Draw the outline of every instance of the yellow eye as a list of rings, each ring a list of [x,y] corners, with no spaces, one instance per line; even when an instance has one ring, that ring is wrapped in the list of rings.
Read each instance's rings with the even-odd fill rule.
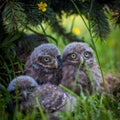
[[[33,89],[33,87],[28,87],[28,89],[27,87],[28,91],[32,91]]]
[[[51,59],[47,56],[48,57],[44,57],[43,60],[45,62],[49,62],[50,60]]]
[[[74,59],[78,56],[74,53],[72,55],[71,53],[71,58]]]
[[[87,51],[84,53],[84,55],[86,58],[90,58],[91,53]]]

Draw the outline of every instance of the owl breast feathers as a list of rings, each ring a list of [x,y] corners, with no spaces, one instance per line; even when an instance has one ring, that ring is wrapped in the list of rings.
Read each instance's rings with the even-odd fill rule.
[[[29,57],[25,65],[25,74],[30,76],[34,78],[37,82],[39,84],[48,83],[57,84],[55,85],[59,84],[61,77],[62,77],[61,72],[61,61],[60,52],[56,46],[52,44],[43,44],[35,48]]]
[[[75,93],[80,94],[81,90],[85,93],[87,92],[91,93],[95,90],[99,88],[98,87],[102,79],[101,77],[101,73],[99,69],[94,56],[93,51],[86,43],[77,42],[73,42],[73,43],[68,44],[65,48],[63,52],[62,58],[63,66],[62,73],[63,77],[61,81],[61,84],[74,91]]]

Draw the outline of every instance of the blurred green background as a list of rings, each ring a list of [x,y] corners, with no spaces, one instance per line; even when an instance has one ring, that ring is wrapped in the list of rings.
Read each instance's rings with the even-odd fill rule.
[[[103,71],[104,72],[120,72],[120,28],[115,26],[116,25],[111,25],[111,21],[110,24],[111,30],[110,32],[104,41],[99,40],[101,39],[94,40],[97,50],[100,61]],[[78,38],[82,39],[90,45],[91,43],[91,39],[88,31],[84,23],[80,17],[81,16],[71,16],[69,17],[63,16],[62,21],[62,26],[64,26],[68,33],[69,32],[73,32]],[[51,35],[52,36],[57,39],[58,43],[59,44],[57,44],[61,52],[62,52],[66,44],[63,41],[63,37],[57,34],[58,33],[53,33],[47,23],[43,25],[44,26],[46,33]],[[56,44],[53,40],[49,39],[50,42],[54,44]],[[38,25],[38,31],[42,32],[42,31]],[[73,22],[74,19],[74,24]],[[87,23],[87,20],[86,21]]]

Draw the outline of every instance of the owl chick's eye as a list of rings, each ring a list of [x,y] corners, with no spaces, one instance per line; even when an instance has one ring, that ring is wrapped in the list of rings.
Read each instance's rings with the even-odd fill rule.
[[[43,61],[46,62],[50,62],[51,60],[51,58],[47,56],[45,56],[44,58],[43,56]]]
[[[78,56],[74,53],[73,53],[70,55],[72,59],[74,59]]]
[[[91,52],[87,51],[86,52],[85,50],[84,55],[86,58],[90,58],[91,56]]]
[[[27,90],[29,91],[31,91],[35,88],[31,87],[28,87]]]

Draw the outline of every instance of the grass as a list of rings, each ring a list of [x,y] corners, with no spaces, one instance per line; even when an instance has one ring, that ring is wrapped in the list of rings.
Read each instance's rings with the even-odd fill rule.
[[[119,120],[120,116],[120,102],[112,101],[111,97],[108,95],[104,96],[106,95],[101,94],[84,96],[82,93],[81,96],[76,96],[78,103],[74,110],[74,114],[68,111],[62,112],[57,115],[62,119],[60,120]],[[48,116],[47,116],[40,111],[42,111],[40,105],[39,107],[39,111],[37,112],[33,110],[34,111],[25,115],[21,112],[19,111],[15,111],[13,116],[6,112],[5,107],[4,105],[0,107],[0,120],[36,120],[34,119],[41,120],[47,120]]]
[[[105,98],[107,100],[103,95],[98,96],[91,96],[87,97],[83,96],[79,97],[78,100],[79,102],[77,107],[76,107],[74,116],[71,116],[70,113],[64,112],[66,113],[62,113],[63,116],[61,116],[62,118],[62,120],[115,120],[116,119],[114,111],[110,109],[113,109],[111,105],[111,108],[106,105],[109,104],[109,100],[108,103],[105,104],[104,102]],[[69,116],[69,119],[68,118]]]

